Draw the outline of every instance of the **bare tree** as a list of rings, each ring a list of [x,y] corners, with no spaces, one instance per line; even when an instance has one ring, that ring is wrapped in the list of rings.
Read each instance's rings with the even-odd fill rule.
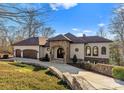
[[[27,6],[23,7],[24,5],[22,4],[1,4],[0,7],[0,18],[5,19],[9,19],[7,20],[13,21],[17,23],[21,26],[22,26],[22,29],[25,30],[27,38],[32,37],[36,35],[37,35],[38,31],[41,31],[39,30],[38,29],[45,24],[48,19],[48,17],[51,12],[51,11],[48,7],[44,7],[40,4],[37,5],[33,4],[26,4],[26,5]]]
[[[118,39],[120,46],[123,46],[122,48],[123,54],[124,55],[124,5],[120,5],[118,8],[113,11],[114,14],[112,18],[111,22],[109,26],[110,32],[116,36],[116,39]]]
[[[51,36],[54,32],[54,31],[51,27],[47,27],[47,25],[46,24],[49,19],[49,15],[52,13],[49,7],[41,5],[42,4],[0,4],[0,39],[1,43],[0,46],[1,44],[4,50],[6,46],[7,47],[10,46],[12,50],[12,44],[21,40],[31,37],[38,36],[42,34],[42,36],[46,36],[47,37]]]
[[[98,29],[97,35],[101,37],[106,37],[105,27],[103,26],[99,26],[99,31]]]
[[[43,27],[41,33],[42,36],[47,37],[51,37],[55,32],[55,30],[53,28],[49,27]]]

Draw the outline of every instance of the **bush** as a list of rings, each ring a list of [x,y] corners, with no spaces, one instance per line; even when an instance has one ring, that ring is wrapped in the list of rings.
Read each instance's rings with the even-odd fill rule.
[[[73,63],[76,63],[77,61],[77,57],[78,56],[74,55],[72,61],[73,59]]]
[[[8,59],[8,55],[3,55],[3,59]]]
[[[82,64],[84,69],[91,70],[91,63],[84,63]]]
[[[112,76],[118,79],[124,80],[124,67],[115,66],[114,68],[113,66],[112,72]]]
[[[38,59],[41,61],[50,61],[50,59],[47,53],[45,56],[45,57]]]

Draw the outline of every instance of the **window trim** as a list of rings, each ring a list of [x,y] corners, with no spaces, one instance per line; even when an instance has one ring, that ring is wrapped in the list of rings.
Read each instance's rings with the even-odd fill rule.
[[[91,56],[91,47],[92,46],[86,46],[86,56]],[[90,54],[87,54],[87,51],[88,47],[89,47],[90,51]]]
[[[104,46],[101,47],[101,53],[102,55],[106,55],[106,47]],[[105,51],[104,53],[103,51]],[[105,49],[105,50],[104,50]]]
[[[93,55],[94,56],[98,56],[99,54],[99,50],[98,46],[93,46],[93,53],[92,51]],[[97,54],[94,53],[94,49],[97,48]]]

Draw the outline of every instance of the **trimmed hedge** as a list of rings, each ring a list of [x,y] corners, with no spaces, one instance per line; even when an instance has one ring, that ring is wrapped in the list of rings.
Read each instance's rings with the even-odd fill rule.
[[[115,66],[114,68],[113,66],[112,72],[112,76],[115,78],[119,79],[124,80],[124,67]]]

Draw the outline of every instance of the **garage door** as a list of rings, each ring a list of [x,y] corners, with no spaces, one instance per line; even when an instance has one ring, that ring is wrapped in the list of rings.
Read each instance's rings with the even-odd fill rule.
[[[28,58],[37,59],[37,51],[35,50],[31,50],[27,49],[29,50],[23,50],[23,56],[24,58]]]
[[[19,49],[14,50],[16,51],[16,55],[14,56],[18,57],[21,57],[21,50]]]

